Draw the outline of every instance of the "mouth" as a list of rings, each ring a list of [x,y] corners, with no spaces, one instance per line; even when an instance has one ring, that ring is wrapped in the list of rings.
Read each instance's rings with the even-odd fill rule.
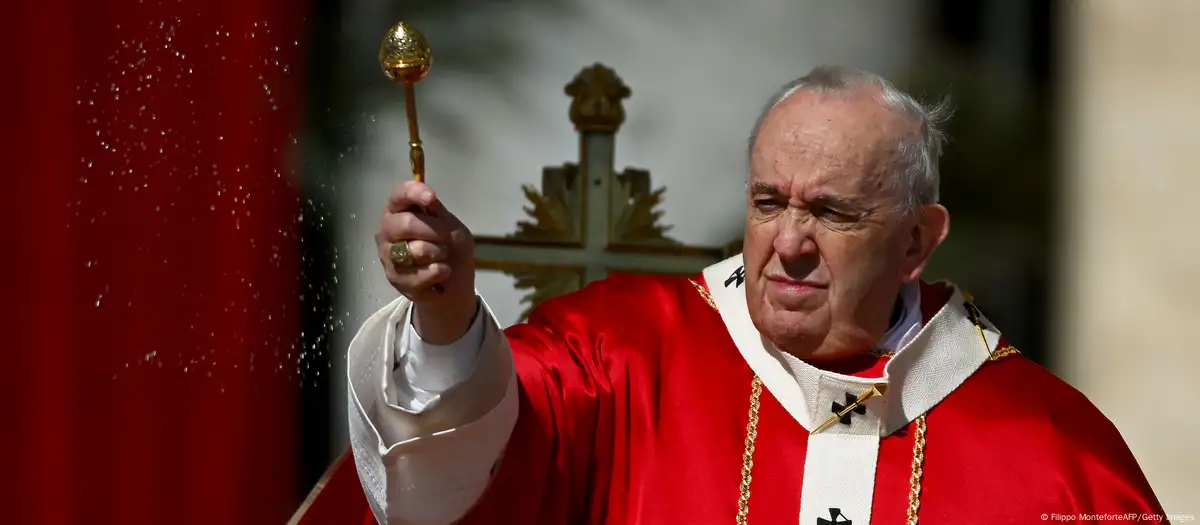
[[[770,276],[768,279],[773,287],[785,292],[793,294],[799,294],[827,289],[829,285],[809,280],[800,280],[777,276]]]

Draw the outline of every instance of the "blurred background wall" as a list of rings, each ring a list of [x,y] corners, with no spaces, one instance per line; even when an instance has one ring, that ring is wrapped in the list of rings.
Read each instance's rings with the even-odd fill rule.
[[[1200,192],[1200,131],[1194,102],[1200,86],[1200,3],[1175,1],[1150,4],[1106,1],[1072,4],[1064,11],[1067,48],[1062,103],[1058,109],[1064,123],[1060,227],[1062,242],[1057,274],[1061,297],[1050,366],[1090,397],[1122,432],[1168,512],[1195,514],[1200,502],[1200,455],[1190,448],[1200,440],[1200,425],[1195,417],[1199,395],[1189,377],[1200,361],[1192,342],[1200,308],[1200,239],[1195,212]]]
[[[346,450],[344,349],[365,317],[395,296],[379,269],[372,238],[387,190],[409,176],[401,91],[383,78],[374,59],[380,36],[401,19],[418,26],[434,46],[434,70],[417,89],[430,183],[476,234],[504,235],[523,217],[521,184],[539,184],[542,167],[577,160],[578,146],[562,87],[583,67],[599,61],[615,70],[633,91],[617,141],[616,166],[650,169],[653,185],[667,187],[663,221],[674,238],[692,245],[719,246],[740,236],[746,136],[765,98],[781,84],[824,62],[875,70],[927,100],[952,95],[957,111],[943,163],[943,201],[953,215],[952,233],[927,274],[965,286],[1019,349],[1084,390],[1124,433],[1169,513],[1197,513],[1199,428],[1190,415],[1200,398],[1185,377],[1200,361],[1187,345],[1200,284],[1191,208],[1200,156],[1191,100],[1200,89],[1200,4],[1179,0],[1158,2],[998,0],[817,1],[345,0],[209,2],[49,0],[3,6],[5,20],[28,21],[3,36],[15,51],[5,119],[13,205],[4,210],[19,255],[2,260],[16,298],[5,306],[17,378],[4,386],[15,407],[3,446],[22,453],[15,476],[28,480],[16,523],[149,522],[258,523],[283,521],[335,456]],[[520,294],[504,274],[488,273],[478,285],[505,323],[518,319]],[[204,507],[181,519],[178,508]]]

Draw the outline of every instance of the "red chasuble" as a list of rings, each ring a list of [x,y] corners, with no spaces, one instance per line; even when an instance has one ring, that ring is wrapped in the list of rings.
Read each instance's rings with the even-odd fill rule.
[[[951,285],[922,283],[920,291],[924,325],[918,336],[892,356],[864,355],[816,368],[788,363],[748,325],[738,257],[709,269],[700,277],[615,276],[539,306],[527,323],[507,328],[519,379],[519,418],[493,483],[463,524],[555,523],[570,524],[733,524],[742,510],[750,524],[904,524],[914,510],[921,524],[1038,523],[1050,515],[1115,514],[1135,518],[1164,513],[1141,470],[1117,430],[1082,394],[1009,347],[990,323]],[[374,523],[360,492],[341,488],[312,507],[329,516],[365,512],[365,523]],[[343,462],[339,484],[356,482],[349,459]],[[302,523],[330,523],[316,512]],[[747,446],[748,425],[755,419],[752,449]]]

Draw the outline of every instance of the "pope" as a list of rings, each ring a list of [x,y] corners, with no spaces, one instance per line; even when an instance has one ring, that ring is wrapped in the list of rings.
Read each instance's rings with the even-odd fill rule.
[[[573,524],[798,523],[802,524],[1035,523],[1046,515],[1165,514],[1119,432],[1082,394],[1018,353],[965,293],[951,284],[921,281],[922,272],[950,230],[949,212],[937,202],[945,106],[923,104],[874,73],[823,66],[786,85],[766,106],[749,139],[744,252],[690,277],[614,276],[538,306],[526,322],[502,330],[476,289],[472,234],[423,182],[398,185],[387,204],[376,239],[388,280],[402,296],[366,320],[349,348],[349,411],[353,462],[345,461],[301,522],[340,520],[403,524],[569,523]]]

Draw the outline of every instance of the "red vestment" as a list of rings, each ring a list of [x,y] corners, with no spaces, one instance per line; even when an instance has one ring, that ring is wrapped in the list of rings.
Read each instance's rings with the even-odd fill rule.
[[[488,491],[462,524],[512,523],[632,524],[733,523],[737,513],[753,372],[736,347],[720,315],[686,278],[620,275],[543,304],[526,323],[507,328],[519,379],[519,418],[503,460]],[[1141,470],[1115,427],[1080,392],[1018,354],[986,362],[928,412],[918,516],[921,523],[1038,523],[1044,515],[1116,514],[1136,516],[1164,514]],[[749,523],[794,523],[799,515],[809,434],[766,388],[762,389],[749,504]],[[875,524],[904,523],[909,506],[914,450],[914,423],[880,439],[870,519]],[[334,509],[330,515],[366,514],[365,523],[374,522],[361,493],[342,488],[318,497],[303,524],[323,524],[313,509]],[[889,358],[864,355],[821,367],[859,377],[878,377]],[[941,285],[921,284],[922,311],[926,322],[947,302],[951,290]],[[342,462],[339,484],[357,481],[351,460]]]

